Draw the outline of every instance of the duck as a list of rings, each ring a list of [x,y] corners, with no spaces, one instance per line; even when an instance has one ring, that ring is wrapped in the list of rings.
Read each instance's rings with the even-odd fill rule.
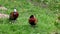
[[[15,9],[14,10],[14,11],[10,13],[9,18],[10,21],[13,20],[15,21],[15,19],[16,21],[19,15],[18,11]]]
[[[35,26],[37,23],[37,18],[33,15],[32,14],[29,18],[29,20],[28,20],[30,25],[33,26]]]

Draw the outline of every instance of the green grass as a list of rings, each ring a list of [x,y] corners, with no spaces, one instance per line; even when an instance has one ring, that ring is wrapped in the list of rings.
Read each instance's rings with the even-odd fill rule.
[[[6,11],[0,10],[0,12],[7,14],[11,14],[9,13],[12,12],[15,7],[18,11],[19,12],[19,16],[17,20],[14,24],[10,24],[7,18],[1,19],[0,20],[0,34],[49,34],[57,28],[57,26],[56,28],[54,24],[56,20],[56,17],[55,12],[57,11],[51,11],[51,10],[47,8],[47,9],[36,6],[34,6],[31,2],[27,2],[27,0],[7,0],[3,1],[5,0],[0,0],[0,5],[2,5],[8,8],[8,10]],[[35,15],[38,20],[36,27],[37,26],[38,27],[33,28],[29,25],[28,21],[29,17],[31,14]],[[60,30],[59,28],[60,28],[59,24],[58,27],[59,25],[58,29]],[[14,1],[15,1],[15,2],[14,3]],[[59,32],[60,32],[60,31],[59,30]]]

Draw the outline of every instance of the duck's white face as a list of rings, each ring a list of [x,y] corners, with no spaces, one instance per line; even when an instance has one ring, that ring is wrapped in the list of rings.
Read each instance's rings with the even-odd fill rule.
[[[14,12],[17,12],[16,8],[15,10],[14,8]]]

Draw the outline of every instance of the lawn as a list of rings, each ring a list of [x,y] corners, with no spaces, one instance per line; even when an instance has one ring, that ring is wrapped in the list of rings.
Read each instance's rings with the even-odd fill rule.
[[[0,10],[0,13],[7,14],[9,15],[11,11],[12,12],[15,7],[17,9],[19,13],[19,17],[18,18],[14,24],[10,24],[10,21],[9,23],[8,18],[0,18],[0,34],[53,34],[55,30],[57,33],[57,31],[60,32],[60,28],[59,30],[60,26],[60,23],[59,25],[55,25],[56,20],[57,18],[56,14],[60,13],[58,12],[60,11],[56,12],[56,9],[55,11],[53,7],[52,11],[50,8],[52,7],[48,8],[43,8],[39,6],[36,6],[32,3],[26,0],[0,0],[0,5],[6,6],[5,7],[9,10],[3,11],[5,10]],[[33,15],[31,14],[35,15],[35,16],[38,20],[37,24],[35,28],[32,28],[28,22],[28,20],[30,16],[31,15]],[[60,34],[60,33],[59,32],[59,34]]]

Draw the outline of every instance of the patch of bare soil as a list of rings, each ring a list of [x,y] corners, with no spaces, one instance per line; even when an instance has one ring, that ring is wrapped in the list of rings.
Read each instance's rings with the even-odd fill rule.
[[[3,6],[0,5],[0,10],[7,10],[7,8]]]
[[[43,8],[47,8],[48,6],[49,5],[43,2],[44,1],[38,2],[30,0],[27,0],[27,1],[32,3],[34,6],[38,6]]]
[[[9,18],[9,15],[5,14],[1,14],[0,12],[0,18]]]

